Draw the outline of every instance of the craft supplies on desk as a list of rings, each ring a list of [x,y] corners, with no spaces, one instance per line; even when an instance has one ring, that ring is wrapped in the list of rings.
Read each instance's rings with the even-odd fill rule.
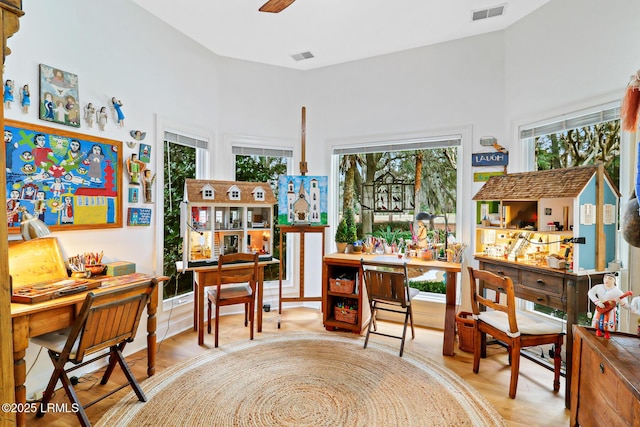
[[[24,303],[31,304],[49,300],[97,288],[101,285],[101,280],[90,280],[60,279],[32,285],[20,287],[12,290],[11,302],[16,303]]]

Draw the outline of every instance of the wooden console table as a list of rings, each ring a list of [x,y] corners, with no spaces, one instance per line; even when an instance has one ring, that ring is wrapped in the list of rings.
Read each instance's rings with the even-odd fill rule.
[[[515,297],[523,299],[544,306],[564,311],[566,315],[566,338],[565,342],[566,358],[565,385],[565,408],[571,408],[571,386],[573,339],[573,325],[578,324],[578,314],[586,311],[590,302],[587,295],[590,280],[594,285],[602,282],[602,274],[581,275],[547,267],[507,261],[490,257],[476,255],[480,269],[487,270],[497,274],[510,277],[514,283]]]
[[[350,326],[331,318],[331,300],[336,294],[330,295],[329,288],[329,280],[334,269],[351,269],[357,276],[357,280],[362,283],[362,271],[360,263],[361,259],[387,262],[397,264],[406,262],[409,269],[419,269],[423,271],[437,270],[446,272],[446,301],[443,346],[443,355],[454,356],[457,279],[457,274],[461,272],[461,264],[433,260],[429,261],[414,257],[400,259],[395,255],[378,255],[356,254],[335,253],[323,257],[322,281],[323,285],[323,316],[325,328],[330,329],[334,328],[349,329],[360,334],[366,322],[362,319],[364,306],[369,306],[363,291],[358,291],[349,297],[358,300],[359,317],[358,324]]]
[[[15,399],[18,404],[26,402],[26,389],[24,385],[26,378],[26,364],[24,359],[29,343],[29,338],[63,329],[73,325],[77,314],[80,310],[88,292],[87,291],[38,303],[28,304],[11,303],[11,315],[13,335],[13,346],[15,389]],[[147,303],[147,358],[148,366],[147,373],[150,377],[155,374],[156,336],[156,316],[158,300],[158,286]],[[155,277],[149,276],[142,278],[136,274],[131,280],[118,285],[102,288],[97,288],[90,291],[96,294],[113,289],[124,288],[134,285],[151,281]],[[26,426],[26,414],[19,411],[16,415],[16,425],[21,426]],[[158,277],[159,281],[167,280],[167,277]],[[126,276],[121,276],[113,279],[120,279]]]
[[[324,230],[329,226],[323,225],[314,226],[308,225],[278,226],[280,231],[279,248],[280,258],[279,281],[279,301],[278,314],[282,315],[282,302],[289,302],[312,301],[321,301],[323,297],[308,297],[305,295],[304,280],[305,258],[305,233],[321,233],[322,237],[321,251],[324,258],[325,236]],[[299,283],[300,288],[298,297],[282,297],[282,277],[285,266],[283,260],[283,238],[286,233],[300,233],[300,260]],[[278,318],[278,328],[280,328],[280,316]]]

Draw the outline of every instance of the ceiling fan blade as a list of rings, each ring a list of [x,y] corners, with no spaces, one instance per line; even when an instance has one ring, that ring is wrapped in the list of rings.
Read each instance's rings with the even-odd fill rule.
[[[263,6],[259,8],[259,11],[263,12],[278,13],[285,9],[296,0],[268,0]]]

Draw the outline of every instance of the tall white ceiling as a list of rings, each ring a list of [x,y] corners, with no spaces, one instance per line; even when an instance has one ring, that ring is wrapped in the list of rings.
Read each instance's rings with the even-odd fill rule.
[[[267,0],[130,0],[218,55],[301,70],[307,70],[481,34],[504,29],[551,0],[312,0],[298,0],[278,14],[259,12],[259,7]],[[472,22],[472,11],[490,8],[504,5],[504,15]],[[315,58],[295,62],[292,55],[310,51]]]

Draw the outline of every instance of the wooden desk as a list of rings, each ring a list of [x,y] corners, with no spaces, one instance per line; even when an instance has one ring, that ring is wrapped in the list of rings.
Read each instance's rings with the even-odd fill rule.
[[[360,284],[362,281],[362,270],[360,264],[360,259],[382,261],[397,264],[406,262],[409,269],[419,269],[425,271],[436,270],[446,272],[446,301],[443,346],[443,355],[454,356],[457,276],[461,271],[460,264],[441,261],[428,260],[412,257],[399,259],[396,255],[376,255],[335,253],[323,257],[323,309],[326,328],[331,326],[328,316],[331,308],[327,302],[327,291],[332,267],[349,267],[357,270]],[[363,305],[368,305],[368,301],[362,301],[363,292],[358,292],[357,297],[359,301],[358,306],[362,312]]]
[[[218,265],[212,265],[210,266],[194,267],[186,269],[194,272],[194,330],[198,330],[198,345],[204,345],[204,303],[206,299],[204,292],[205,287],[216,285]],[[263,294],[264,268],[268,265],[279,264],[279,260],[274,259],[267,261],[260,261],[258,267],[257,300],[257,332],[262,332],[262,316]],[[254,268],[246,266],[248,264],[240,263],[222,267],[226,270],[248,270]]]
[[[23,304],[11,303],[11,309],[15,386],[15,395],[17,404],[26,403],[26,389],[24,385],[26,378],[26,364],[24,358],[29,342],[29,338],[69,327],[73,324],[86,296],[87,292],[72,295],[34,304]],[[155,372],[156,334],[156,316],[158,300],[158,289],[157,286],[147,305],[147,352],[148,364],[147,375],[152,376]],[[148,278],[135,278],[128,282],[121,285],[91,290],[96,294],[109,290],[151,281],[153,277],[148,275]],[[16,416],[17,426],[26,426],[26,414],[18,412]],[[168,279],[163,277],[157,279],[160,281]]]

